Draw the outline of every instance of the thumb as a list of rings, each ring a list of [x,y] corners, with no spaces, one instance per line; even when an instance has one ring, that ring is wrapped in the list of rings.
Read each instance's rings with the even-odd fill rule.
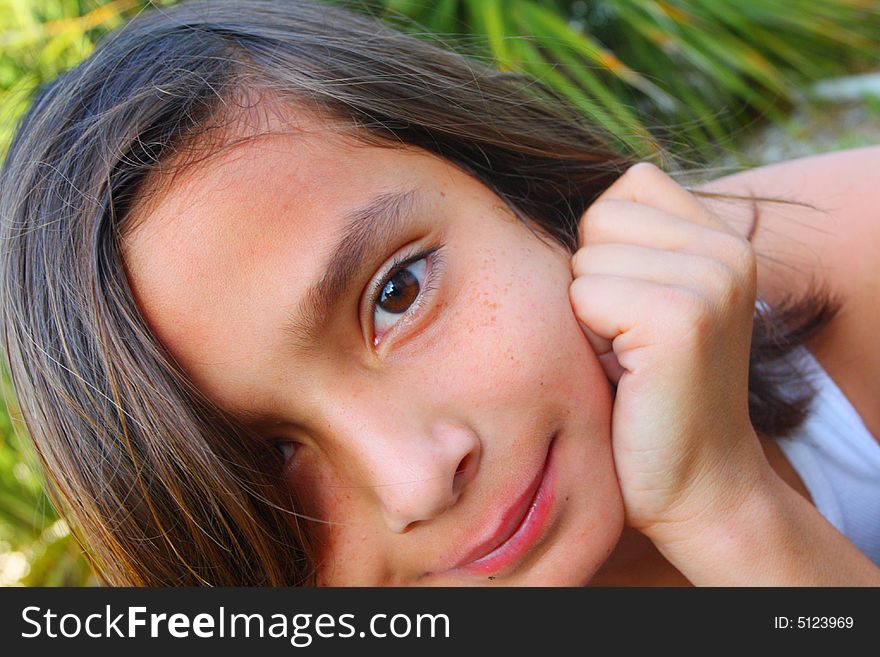
[[[602,366],[607,378],[616,387],[620,378],[625,371],[620,364],[613,350],[612,341],[608,340],[597,335],[578,319],[578,323],[591,346],[595,352],[599,361]]]

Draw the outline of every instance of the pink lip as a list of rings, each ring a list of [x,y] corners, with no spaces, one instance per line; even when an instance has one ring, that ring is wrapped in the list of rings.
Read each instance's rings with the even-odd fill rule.
[[[553,436],[544,463],[529,486],[502,515],[494,532],[468,551],[453,569],[471,574],[486,575],[498,572],[516,562],[540,537],[546,525],[554,501],[552,457],[557,436]]]

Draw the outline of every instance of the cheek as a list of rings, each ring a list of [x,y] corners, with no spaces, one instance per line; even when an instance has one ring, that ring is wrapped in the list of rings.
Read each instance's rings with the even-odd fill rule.
[[[297,496],[301,505],[299,511],[308,518],[299,521],[306,532],[316,570],[318,586],[378,586],[401,585],[400,564],[392,548],[394,537],[389,535],[384,521],[373,497],[365,492],[364,486],[344,473],[335,472],[322,458],[306,458],[298,465]]]
[[[370,556],[381,552],[371,541],[376,540],[369,521],[369,509],[365,509],[355,493],[358,489],[305,457],[290,476],[290,485],[297,493],[298,506],[297,512],[304,516],[296,521],[306,532],[318,575],[317,582],[319,586],[333,586],[354,583],[372,583],[376,571]]]
[[[460,363],[464,380],[477,383],[504,396],[516,397],[540,395],[544,403],[557,403],[568,408],[586,410],[595,406],[595,410],[586,412],[610,414],[610,397],[612,388],[578,323],[570,303],[568,291],[571,279],[567,265],[551,259],[542,260],[533,253],[534,264],[491,277],[486,271],[472,278],[488,282],[481,288],[468,291],[456,306],[456,315],[450,325],[458,328],[452,331],[459,338],[447,342],[448,362]]]

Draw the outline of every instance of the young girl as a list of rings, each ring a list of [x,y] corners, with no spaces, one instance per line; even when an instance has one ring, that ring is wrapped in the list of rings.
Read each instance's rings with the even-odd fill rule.
[[[880,325],[863,286],[874,279],[861,265],[879,237],[859,213],[880,155],[873,148],[742,174],[690,192],[656,167],[614,154],[608,139],[529,80],[497,72],[342,9],[313,2],[211,2],[151,11],[136,18],[39,96],[23,120],[2,169],[2,318],[10,370],[21,413],[56,494],[105,581],[121,585],[289,585],[878,584],[880,444],[869,373],[880,365],[873,335]],[[839,467],[829,489],[831,497],[859,486],[858,531],[832,517],[793,455],[834,430],[805,432],[814,395],[808,370],[795,356],[816,344],[830,375],[819,393],[844,390],[832,408],[851,413],[850,439],[869,475]],[[801,239],[806,251],[819,240],[793,232],[785,217],[821,224],[826,217],[800,205],[726,203],[731,196],[785,196],[787,180],[814,180],[802,201],[839,208],[812,286],[776,274],[781,245]]]

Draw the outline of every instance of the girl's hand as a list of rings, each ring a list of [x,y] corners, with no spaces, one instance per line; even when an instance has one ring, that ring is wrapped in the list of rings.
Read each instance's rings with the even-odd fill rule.
[[[662,554],[694,584],[721,586],[740,585],[880,586],[880,569],[838,532],[814,507],[777,476],[766,459],[748,415],[748,366],[756,288],[756,262],[752,246],[655,166],[644,163],[632,167],[587,209],[580,224],[580,248],[572,259],[574,278],[569,291],[573,309],[612,383],[617,386],[612,418],[612,448],[629,524],[650,538]]]
[[[575,314],[616,390],[612,419],[612,448],[629,524],[659,543],[675,534],[675,528],[693,527],[696,517],[734,512],[736,505],[768,481],[769,467],[748,414],[748,370],[757,276],[755,255],[749,242],[706,209],[698,200],[651,163],[638,163],[611,185],[585,212],[580,222],[580,246],[572,261],[574,279],[568,291]]]

